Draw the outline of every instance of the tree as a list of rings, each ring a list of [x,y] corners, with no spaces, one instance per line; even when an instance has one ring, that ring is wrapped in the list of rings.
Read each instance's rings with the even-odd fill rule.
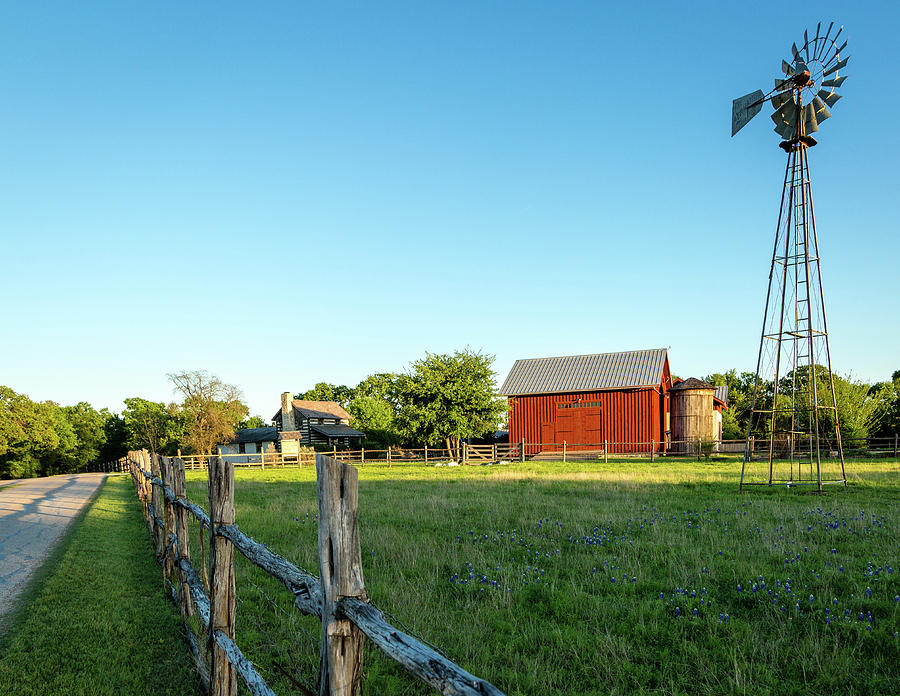
[[[139,397],[124,398],[125,407],[122,416],[127,436],[125,442],[129,450],[137,450],[144,449],[158,453],[167,452],[177,443],[178,428],[175,419],[174,409],[166,407],[163,403],[150,401]]]
[[[880,422],[891,408],[890,391],[885,384],[883,388],[877,385],[873,387],[858,380],[853,380],[850,376],[844,377],[834,374],[835,395],[842,439],[868,438],[870,433],[876,430]],[[824,375],[818,379],[819,403],[828,406],[831,400],[830,387],[827,380],[827,371],[822,368]],[[825,427],[833,430],[833,419],[829,411],[825,411]]]
[[[104,444],[101,446],[99,457],[102,462],[112,461],[120,458],[126,455],[128,448],[127,444],[128,432],[123,418],[117,414],[110,412],[108,409],[104,408],[99,412],[104,421],[103,427],[105,438]]]
[[[10,388],[0,385],[0,478],[26,478],[40,475],[60,446],[59,430],[64,430],[54,415],[55,405],[34,402],[24,394],[19,394]]]
[[[900,432],[900,370],[893,372],[891,382],[881,382],[872,386],[870,393],[877,398],[885,399],[888,403],[882,417],[877,425],[870,434],[876,437],[892,437]]]
[[[314,388],[297,395],[296,399],[320,401],[334,401],[345,409],[354,396],[354,390],[344,385],[333,385],[325,382],[321,382],[316,384]]]
[[[728,386],[727,407],[723,415],[723,439],[728,440],[744,439],[746,437],[752,403],[755,378],[755,373],[743,372],[740,376],[734,368],[724,373],[714,373],[705,377],[704,381],[715,386]],[[761,397],[766,397],[764,392]],[[762,432],[756,432],[757,436]]]
[[[367,444],[378,446],[386,446],[398,444],[401,440],[396,430],[394,409],[390,403],[377,396],[359,396],[349,403],[347,409],[351,416],[351,426],[365,433]]]
[[[64,459],[67,472],[81,472],[85,471],[100,458],[101,449],[106,443],[105,418],[87,402],[80,402],[73,406],[66,406],[59,409],[71,427],[74,435],[75,443]]]
[[[366,442],[376,446],[388,446],[398,444],[402,440],[398,431],[397,417],[400,403],[398,375],[391,373],[377,373],[366,377],[353,391],[355,396],[346,407],[351,416],[351,425],[366,434]]]
[[[78,438],[72,423],[68,420],[65,410],[53,402],[48,401],[38,405],[45,408],[47,416],[56,436],[56,446],[43,452],[40,456],[40,466],[39,475],[44,476],[74,472],[77,465]]]
[[[254,415],[240,422],[237,427],[239,429],[264,428],[268,425],[264,419],[260,416]]]
[[[495,396],[493,362],[495,357],[468,350],[443,355],[427,354],[424,359],[412,363],[411,372],[397,381],[401,404],[397,417],[400,432],[407,440],[432,444],[443,440],[453,456],[458,457],[460,440],[480,436],[494,429],[506,408],[506,400]]]
[[[243,403],[240,390],[234,386],[223,382],[217,377],[202,370],[177,372],[168,376],[178,394],[183,396],[181,411],[185,418],[186,428],[184,442],[191,451],[201,454],[212,454],[217,445],[228,442],[233,438],[236,427],[248,415],[248,407]]]

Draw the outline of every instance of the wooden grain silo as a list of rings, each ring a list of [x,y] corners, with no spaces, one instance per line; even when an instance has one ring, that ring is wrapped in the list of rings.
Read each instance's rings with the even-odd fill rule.
[[[696,452],[696,442],[701,439],[706,442],[720,439],[713,401],[715,392],[714,386],[695,378],[690,378],[674,385],[671,390],[671,420],[673,445],[672,450],[676,452]]]

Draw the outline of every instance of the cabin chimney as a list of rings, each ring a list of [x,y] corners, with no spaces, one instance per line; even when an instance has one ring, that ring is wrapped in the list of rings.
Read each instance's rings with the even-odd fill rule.
[[[293,400],[291,392],[284,392],[281,397],[282,429],[283,432],[287,432],[296,430],[296,427],[292,403]]]

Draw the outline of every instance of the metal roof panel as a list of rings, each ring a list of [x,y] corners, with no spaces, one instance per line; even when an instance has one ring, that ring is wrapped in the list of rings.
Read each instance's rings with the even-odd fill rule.
[[[515,362],[501,388],[500,393],[507,396],[588,391],[660,385],[667,353],[666,349],[645,350],[547,358],[523,359]]]

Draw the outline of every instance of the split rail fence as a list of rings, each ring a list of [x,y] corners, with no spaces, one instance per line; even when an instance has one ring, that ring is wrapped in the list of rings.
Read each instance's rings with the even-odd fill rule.
[[[596,460],[617,457],[699,456],[709,454],[743,454],[746,447],[745,439],[713,441],[693,440],[669,441],[666,452],[660,452],[658,442],[542,443],[502,443],[483,445],[462,444],[457,451],[434,447],[343,450],[335,448],[325,453],[342,461],[363,466],[367,464],[420,463],[427,465],[437,465],[450,462],[473,465],[531,460],[558,461]],[[282,467],[315,466],[316,452],[304,451],[297,454],[270,452],[211,455],[192,455],[181,457],[187,469],[207,469],[211,460],[220,457],[233,463],[234,467]],[[844,438],[842,442],[844,455],[850,457],[900,457],[900,436],[873,438]],[[96,470],[103,472],[125,472],[129,470],[128,457],[98,464]],[[768,455],[769,440],[751,438],[751,452],[754,457]],[[783,443],[775,443],[776,453],[785,448]],[[809,450],[797,446],[795,455]],[[830,457],[834,447],[823,454]]]
[[[332,457],[363,466],[367,464],[420,463],[427,465],[438,465],[451,462],[466,465],[475,465],[516,461],[572,461],[603,460],[608,461],[609,457],[638,457],[697,456],[724,454],[743,454],[746,448],[745,440],[693,440],[668,441],[666,451],[661,451],[660,443],[655,441],[646,442],[552,443],[529,443],[523,442],[480,445],[461,444],[457,450],[427,447],[418,448],[396,447],[385,449],[342,450],[335,448],[328,452]],[[284,454],[277,452],[185,456],[183,459],[188,469],[207,469],[210,461],[218,457],[231,461],[235,467],[291,467],[315,465],[316,452],[304,451],[297,454]],[[873,438],[844,438],[842,443],[845,456],[868,457],[900,457],[900,436]],[[751,437],[751,452],[753,457],[766,455],[769,450],[769,440]],[[809,450],[795,443],[795,456]],[[775,442],[774,447],[776,454],[785,448],[785,443]],[[838,456],[833,447],[823,452],[823,456]]]
[[[504,696],[497,687],[469,673],[417,639],[391,625],[368,599],[363,579],[358,523],[358,470],[323,453],[315,456],[319,514],[318,543],[320,578],[314,577],[242,532],[235,522],[234,491],[234,465],[222,457],[213,458],[209,467],[209,514],[186,497],[185,460],[141,452],[129,452],[125,461],[142,508],[171,597],[180,608],[186,637],[203,684],[211,696],[236,695],[238,674],[254,696],[275,696],[273,691],[235,642],[236,594],[233,560],[234,549],[285,586],[299,612],[321,618],[319,696],[357,696],[360,692],[364,637],[410,672],[442,694],[458,696]],[[209,565],[202,561],[200,571],[192,564],[188,537],[189,514],[209,533]],[[188,623],[189,616],[197,615],[205,633],[202,646]],[[208,594],[203,582],[208,579]]]

